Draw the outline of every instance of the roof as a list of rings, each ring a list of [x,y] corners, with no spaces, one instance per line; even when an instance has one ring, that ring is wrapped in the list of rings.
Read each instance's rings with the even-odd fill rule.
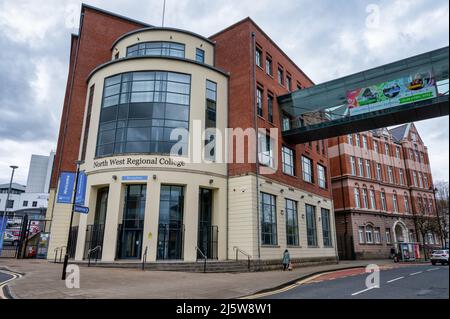
[[[141,25],[144,27],[151,27],[153,26],[149,24],[144,22],[133,19],[105,10],[99,8],[83,3],[82,2],[81,12],[83,12],[86,8],[89,9],[108,15],[116,17],[120,19],[126,20],[133,23],[140,25]]]
[[[25,192],[25,190],[26,186],[16,183],[12,183],[12,189],[21,191]],[[8,183],[4,184],[0,184],[0,189],[9,189],[10,184]]]
[[[389,131],[395,140],[398,142],[404,139],[407,135],[408,134],[411,123],[407,123],[409,124],[404,124],[394,128],[390,129]]]

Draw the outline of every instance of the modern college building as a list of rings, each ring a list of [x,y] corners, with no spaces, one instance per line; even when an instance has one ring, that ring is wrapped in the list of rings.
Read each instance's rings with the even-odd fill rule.
[[[86,259],[90,250],[101,246],[101,261],[141,260],[146,252],[148,262],[182,261],[193,262],[205,255],[210,259],[225,260],[234,259],[237,253],[270,263],[279,263],[284,250],[288,248],[295,262],[313,262],[336,261],[337,249],[327,143],[322,141],[298,145],[285,144],[279,129],[274,136],[270,130],[289,124],[289,119],[278,109],[277,96],[314,84],[251,19],[247,18],[208,38],[184,30],[155,27],[95,8],[83,4],[79,35],[73,35],[68,80],[51,187],[48,217],[52,222],[48,259],[52,259],[56,248],[64,246],[71,231],[71,255],[77,262]],[[219,136],[203,136],[197,132],[209,129],[225,132],[227,128],[259,131],[255,141],[245,140],[245,159],[249,156],[251,143],[260,145],[259,163],[233,161],[229,163],[218,160],[219,154],[237,154],[237,145],[224,144],[207,153],[208,163],[197,163],[198,149]],[[72,205],[58,201],[63,174],[77,171],[76,161],[81,161],[80,168],[87,178],[84,205],[90,209],[88,214],[76,214],[69,230]],[[171,148],[178,143],[184,147],[178,154],[170,156]],[[187,140],[179,137],[180,128],[189,132]],[[271,169],[272,174],[260,174],[260,166]]]
[[[340,258],[387,258],[392,248],[399,250],[398,245],[405,245],[410,256],[416,255],[417,243],[422,243],[420,231],[415,222],[415,217],[435,218],[436,211],[430,163],[427,150],[414,124],[405,124],[390,130],[386,129],[376,130],[329,139],[329,152],[331,168],[339,254]],[[424,242],[431,247],[439,247],[440,241],[437,228],[435,231],[428,230]]]

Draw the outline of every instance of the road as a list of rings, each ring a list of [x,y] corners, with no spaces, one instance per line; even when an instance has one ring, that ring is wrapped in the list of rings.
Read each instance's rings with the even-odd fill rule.
[[[326,274],[298,284],[272,293],[261,295],[260,299],[400,299],[449,299],[449,266],[434,266],[425,264],[423,265],[414,265],[382,270],[380,272],[380,288],[367,288],[365,283],[368,275],[364,270],[350,270]]]
[[[10,274],[5,273],[2,271],[0,271],[0,286],[5,282],[13,278],[14,278],[14,276]]]

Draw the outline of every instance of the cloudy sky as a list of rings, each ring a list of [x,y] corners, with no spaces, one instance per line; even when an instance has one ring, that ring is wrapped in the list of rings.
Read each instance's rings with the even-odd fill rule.
[[[347,0],[343,1],[325,0],[167,0],[166,26],[186,29],[209,36],[249,15],[317,84],[322,82],[448,45],[449,31],[449,0]],[[25,184],[31,154],[47,155],[56,145],[68,67],[70,34],[77,32],[81,0],[0,0],[0,183],[9,181],[10,172],[9,164],[20,165],[15,181]],[[449,180],[449,118],[445,117],[416,123],[422,137],[429,148],[433,173],[435,180]],[[163,0],[86,0],[85,3],[155,25],[161,25]]]

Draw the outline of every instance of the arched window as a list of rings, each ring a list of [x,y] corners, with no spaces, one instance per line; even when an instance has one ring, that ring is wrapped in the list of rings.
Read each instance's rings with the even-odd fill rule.
[[[368,199],[367,188],[365,187],[363,187],[362,192],[362,198],[363,208],[367,209],[368,207]]]
[[[409,212],[409,202],[408,195],[405,191],[404,196],[404,204],[405,212]]]
[[[185,45],[181,43],[169,42],[145,42],[143,43],[136,44],[127,48],[127,57],[140,56],[169,56],[183,58],[185,57]]]
[[[356,208],[360,208],[361,207],[360,200],[360,195],[359,188],[355,187],[354,190],[354,194],[355,206]]]
[[[433,200],[431,196],[430,195],[429,200],[429,211],[431,215],[434,211],[433,202]]]
[[[395,191],[394,190],[393,197],[393,208],[394,212],[398,212],[398,206],[397,195]]]
[[[370,197],[371,209],[376,209],[376,208],[375,191],[373,187],[371,187],[370,192]]]
[[[367,225],[365,228],[365,231],[366,243],[370,244],[373,243],[373,227],[371,225]]]

